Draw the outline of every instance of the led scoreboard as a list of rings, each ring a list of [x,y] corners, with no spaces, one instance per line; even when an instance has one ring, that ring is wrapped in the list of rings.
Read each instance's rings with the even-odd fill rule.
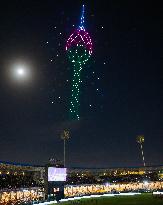
[[[46,169],[45,176],[45,187],[46,199],[51,200],[55,200],[59,201],[59,200],[64,198],[64,184],[66,180],[67,173],[67,169],[62,166],[58,167],[58,166],[47,165],[45,171]]]
[[[55,181],[66,181],[66,168],[60,168],[52,167],[48,167],[48,180],[49,182],[52,181],[50,182]]]

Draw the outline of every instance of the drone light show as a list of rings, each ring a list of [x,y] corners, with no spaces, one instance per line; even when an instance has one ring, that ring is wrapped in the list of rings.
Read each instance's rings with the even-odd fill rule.
[[[92,42],[88,32],[85,30],[84,23],[84,6],[83,4],[82,10],[81,21],[79,26],[70,36],[67,41],[66,46],[66,50],[68,54],[68,56],[70,60],[73,64],[73,70],[72,89],[71,94],[70,113],[71,119],[78,120],[80,119],[79,113],[80,101],[79,103],[80,99],[79,93],[80,93],[81,73],[82,68],[83,70],[83,65],[87,62],[90,57],[92,53]]]

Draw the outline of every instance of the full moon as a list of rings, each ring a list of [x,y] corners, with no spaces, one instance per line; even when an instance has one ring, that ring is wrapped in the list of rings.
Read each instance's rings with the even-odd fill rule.
[[[22,68],[18,68],[17,70],[17,74],[21,76],[25,74],[24,69]]]
[[[30,66],[28,66],[24,64],[16,64],[12,66],[11,69],[11,75],[12,79],[17,81],[20,82],[20,81],[23,82],[29,80],[30,80],[31,76],[31,71],[29,67]]]
[[[19,86],[19,88],[28,87],[33,86],[37,79],[36,76],[36,68],[33,63],[29,59],[25,60],[16,60],[11,59],[4,67],[4,76],[6,79],[6,81],[9,85],[16,86],[16,87]]]

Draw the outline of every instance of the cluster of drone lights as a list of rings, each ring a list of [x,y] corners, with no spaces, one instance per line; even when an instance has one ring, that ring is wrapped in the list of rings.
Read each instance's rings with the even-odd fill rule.
[[[81,74],[82,66],[87,62],[90,57],[92,53],[92,42],[88,32],[85,31],[84,24],[84,4],[83,6],[81,20],[80,25],[70,36],[67,41],[66,46],[66,50],[68,53],[69,58],[70,60],[73,64],[74,70],[72,86],[72,92],[71,99],[70,110],[71,118],[74,119],[78,119],[79,121],[79,108],[80,104],[79,101],[79,97],[81,78],[80,80]]]

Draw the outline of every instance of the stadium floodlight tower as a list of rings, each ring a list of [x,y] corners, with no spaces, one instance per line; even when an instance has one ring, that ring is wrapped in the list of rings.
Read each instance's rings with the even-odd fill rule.
[[[69,131],[68,130],[64,130],[61,134],[61,139],[62,139],[64,143],[64,147],[63,151],[64,155],[64,168],[66,165],[66,142],[70,137]]]
[[[141,151],[144,168],[146,166],[145,161],[143,147],[144,139],[144,135],[138,135],[136,141],[137,139],[137,143],[140,144]]]

